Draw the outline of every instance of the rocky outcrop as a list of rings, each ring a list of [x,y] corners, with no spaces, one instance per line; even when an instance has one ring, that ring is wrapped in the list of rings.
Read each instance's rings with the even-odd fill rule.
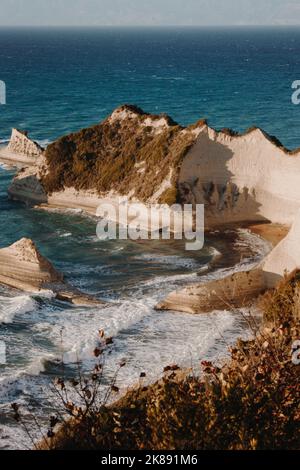
[[[246,306],[253,300],[253,297],[263,293],[266,289],[263,277],[263,273],[261,269],[256,269],[250,271],[235,273],[222,279],[210,281],[206,283],[192,285],[178,291],[172,293],[163,301],[156,306],[156,310],[171,310],[180,311],[188,313],[206,313],[215,310],[229,310],[235,307]]]
[[[58,299],[79,305],[99,304],[101,302],[94,298],[81,292],[64,282],[62,274],[58,272],[46,258],[41,255],[32,240],[23,237],[22,239],[8,247],[0,249],[0,283],[14,288],[30,292],[35,292],[49,290],[53,291],[56,295]]]
[[[257,127],[242,135],[238,135],[224,131],[218,132],[205,125],[201,130],[194,145],[185,156],[182,163],[178,183],[183,189],[182,197],[187,202],[204,203],[206,210],[206,222],[209,227],[226,223],[248,221],[267,221],[291,225],[300,206],[300,187],[298,183],[300,171],[300,151],[289,152]]]
[[[0,282],[19,289],[31,291],[39,290],[48,286],[54,283],[63,282],[63,276],[56,271],[49,261],[40,254],[35,245],[30,239],[23,238],[10,246],[0,250]]]
[[[273,288],[284,275],[300,269],[300,211],[298,211],[294,222],[288,234],[271,252],[262,263],[262,267],[267,286],[269,288]]]
[[[79,193],[95,192],[99,198],[110,197],[112,193],[117,196],[128,196],[132,199],[150,203],[177,202],[177,187],[176,183],[181,160],[195,140],[196,132],[194,128],[183,128],[166,116],[157,116],[148,114],[133,106],[122,106],[101,123],[87,129],[63,137],[47,147],[44,160],[31,170],[31,174],[34,178],[38,178],[49,199],[53,194],[58,203],[60,193],[63,197],[66,190]],[[27,199],[37,197],[27,186],[28,174],[20,175],[11,183],[10,194],[16,198],[22,199],[27,192]],[[24,181],[24,191],[21,190]]]
[[[227,130],[217,132],[202,121],[186,128],[179,125],[166,116],[150,115],[133,106],[122,106],[100,124],[62,138],[47,147],[44,158],[38,158],[36,166],[26,173],[17,176],[10,188],[10,194],[17,198],[44,202],[55,194],[55,202],[68,191],[83,194],[92,191],[101,198],[115,194],[148,203],[205,203],[205,219],[207,228],[230,223],[270,221],[276,223],[291,224],[300,206],[300,186],[297,181],[300,170],[300,151],[289,152],[276,140],[256,127],[241,135]]]
[[[288,234],[255,269],[242,272],[238,272],[218,280],[195,284],[169,294],[166,299],[159,303],[156,308],[159,310],[174,310],[192,313],[203,313],[218,309],[230,309],[234,307],[243,307],[254,301],[258,295],[269,289],[273,289],[282,278],[283,280],[284,275],[300,269],[300,210],[297,215],[294,223]]]
[[[41,183],[39,171],[39,168],[35,167],[29,167],[20,171],[14,178],[12,183],[8,189],[8,193],[11,198],[32,204],[38,204],[47,203],[48,199],[47,193]]]
[[[32,140],[28,138],[28,134],[27,131],[21,131],[13,128],[10,141],[8,145],[8,150],[16,154],[25,155],[30,158],[36,158],[40,156],[43,152],[43,148],[38,144]]]
[[[21,131],[13,128],[9,144],[5,147],[0,149],[0,158],[8,161],[20,163],[24,163],[29,165],[36,164],[38,158],[43,154],[44,150],[41,146],[32,140],[28,138],[28,133],[25,131]]]
[[[207,229],[225,224],[251,222],[270,222],[292,226],[300,206],[300,150],[291,152],[284,148],[277,139],[269,136],[256,127],[243,134],[238,134],[228,130],[217,131],[209,127],[204,120],[186,128],[179,125],[166,116],[150,115],[135,107],[126,105],[119,108],[100,124],[62,138],[50,145],[42,156],[38,157],[36,165],[17,175],[9,189],[9,195],[17,199],[49,204],[58,207],[77,207],[94,213],[101,201],[116,201],[121,196],[136,201],[171,204],[175,202],[205,205],[205,223]],[[236,297],[239,304],[243,298],[248,299],[258,291],[272,286],[284,273],[298,264],[298,249],[284,249],[291,243],[292,231],[288,240],[276,248],[261,268],[263,275],[242,273],[208,286],[206,290],[200,285],[170,296],[160,307],[176,306],[189,311],[203,311],[219,304],[215,295],[210,295],[205,308],[205,299],[211,290],[215,290],[218,297],[223,289],[226,294],[226,299],[233,303]]]

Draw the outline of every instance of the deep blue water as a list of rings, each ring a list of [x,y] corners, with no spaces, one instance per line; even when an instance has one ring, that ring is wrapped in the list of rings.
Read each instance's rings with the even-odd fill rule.
[[[300,28],[189,29],[185,28],[151,29],[135,29],[103,28],[99,29],[34,29],[0,29],[0,80],[5,80],[7,87],[7,105],[0,107],[0,139],[8,138],[12,125],[29,130],[34,138],[42,140],[52,140],[63,134],[89,125],[102,119],[120,104],[129,103],[137,104],[149,112],[167,113],[180,123],[189,124],[200,118],[207,117],[211,125],[218,128],[227,127],[242,131],[253,125],[257,125],[279,138],[287,147],[294,148],[300,145],[299,127],[300,121],[300,107],[291,104],[291,83],[300,77]]]

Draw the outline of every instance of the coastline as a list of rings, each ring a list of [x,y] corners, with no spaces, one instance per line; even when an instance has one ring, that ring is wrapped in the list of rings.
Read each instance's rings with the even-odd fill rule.
[[[300,151],[290,152],[276,140],[258,128],[253,128],[240,135],[227,130],[218,131],[208,126],[206,120],[187,127],[178,126],[171,118],[160,115],[152,115],[133,105],[122,105],[100,123],[59,139],[44,150],[28,138],[26,133],[14,130],[8,147],[38,155],[35,167],[28,167],[15,176],[8,190],[10,197],[33,205],[37,208],[50,211],[78,210],[95,217],[99,205],[109,204],[115,211],[109,216],[113,221],[127,226],[131,220],[126,220],[119,209],[124,202],[143,203],[145,208],[139,216],[140,229],[148,230],[149,207],[155,205],[180,203],[192,205],[201,204],[205,207],[204,232],[249,226],[252,232],[270,242],[274,249],[290,232],[287,227],[295,223],[298,216],[299,186],[295,176],[300,164],[300,160],[296,158]],[[249,301],[256,298],[257,294],[275,286],[284,275],[285,270],[282,264],[283,254],[278,264],[272,252],[254,271],[250,268],[204,286],[200,283],[172,293],[155,307],[159,310],[173,310],[198,314],[221,307],[222,293],[226,296],[226,305],[242,306],[244,297]],[[287,176],[279,194],[275,183],[283,170]],[[292,256],[288,265],[294,268],[298,265],[297,256]],[[158,221],[158,227],[162,230],[162,218],[159,212],[155,216]],[[171,233],[176,226],[175,217],[169,227]],[[105,146],[100,145],[105,135]],[[270,172],[274,179],[265,177]],[[264,268],[267,260],[269,271]]]
[[[256,270],[253,266],[250,270],[243,272],[238,272],[227,277],[222,277],[215,281],[204,281],[197,285],[188,283],[182,287],[180,293],[174,291],[174,299],[172,302],[172,292],[155,306],[155,310],[173,310],[193,314],[203,313],[221,309],[227,309],[246,306],[251,304],[257,296],[264,293],[266,289],[264,275],[261,266],[268,257],[272,251],[288,234],[290,230],[290,226],[269,222],[271,223],[245,224],[241,225],[253,234],[269,243],[271,247],[270,253],[259,263]],[[95,217],[98,204],[103,201],[112,203],[116,203],[114,200],[102,199],[93,194],[79,193],[75,196],[72,190],[63,192],[69,196],[66,198],[61,198],[61,193],[53,197],[52,202],[36,206],[37,209],[52,211],[59,211],[78,210],[87,215]],[[227,224],[226,229],[237,230],[242,227],[238,224]],[[204,233],[209,233],[214,230],[207,229]],[[196,298],[196,304],[194,304],[194,298]],[[86,204],[81,204],[83,200]]]
[[[146,451],[152,463],[195,464],[222,460],[219,451],[246,451],[246,460],[260,460],[262,450],[300,450],[300,138],[297,126],[300,107],[295,105],[295,96],[300,97],[300,85],[295,88],[299,61],[300,29],[289,24],[299,21],[294,0],[285,6],[255,5],[200,5],[193,7],[138,5],[89,5],[81,0],[75,9],[58,1],[50,13],[27,0],[28,6],[2,8],[0,102],[0,450],[91,450],[99,464],[141,464]],[[189,251],[187,224],[169,224],[169,241],[163,235],[166,221],[154,206],[193,206],[194,226],[202,231],[196,251]],[[247,26],[155,27],[155,23],[207,23],[214,17],[219,22],[239,23]],[[30,20],[40,26],[47,23],[82,23],[82,27],[25,27]],[[136,240],[130,226],[136,215],[145,239]],[[89,27],[96,23],[133,22],[132,27]],[[254,26],[260,23],[290,23],[283,27]],[[140,203],[139,215],[123,209]],[[150,209],[159,228],[148,225]],[[203,225],[201,216],[195,208],[205,206]],[[134,27],[137,20],[153,26]],[[4,27],[17,21],[21,27]],[[112,239],[104,237],[107,229]]]
[[[278,294],[281,298],[288,295],[284,287],[278,286],[272,294],[268,292],[260,296],[261,324],[254,320],[251,327],[252,335],[247,339],[232,340],[229,345],[230,357],[221,357],[216,361],[202,361],[202,373],[198,376],[192,368],[181,368],[174,364],[167,365],[157,379],[148,383],[146,378],[142,378],[128,387],[116,389],[116,395],[111,402],[105,404],[102,411],[91,411],[89,415],[98,433],[94,434],[99,448],[106,447],[102,442],[106,442],[107,436],[112,440],[116,430],[109,427],[102,428],[103,410],[106,416],[118,416],[123,430],[132,428],[128,423],[133,421],[141,426],[145,438],[144,428],[146,416],[152,415],[151,427],[155,423],[160,422],[160,418],[153,411],[149,412],[154,402],[158,403],[167,418],[173,424],[174,414],[181,414],[187,400],[191,399],[191,406],[196,408],[198,397],[201,416],[207,413],[208,421],[217,409],[218,425],[224,427],[224,435],[229,432],[228,448],[222,444],[222,448],[229,450],[256,450],[264,448],[264,432],[260,432],[261,425],[249,432],[251,438],[241,444],[238,438],[234,439],[230,426],[227,432],[229,418],[236,414],[239,418],[239,428],[248,428],[247,415],[252,406],[257,410],[258,405],[264,410],[266,387],[270,395],[274,393],[276,404],[285,402],[285,391],[290,387],[296,387],[298,377],[297,372],[290,360],[291,341],[299,332],[297,288],[293,288],[293,301],[296,307],[288,303],[285,308],[292,311],[290,318],[286,317],[286,338],[282,339],[281,319],[273,316],[271,322],[267,315],[268,308],[276,307]],[[37,442],[35,449],[39,451],[83,449],[94,448],[94,440],[84,419],[74,414],[63,423],[57,425],[51,438],[45,438]],[[248,224],[246,228],[255,235],[267,241],[275,248],[289,233],[290,227],[279,224],[263,223],[261,224]],[[134,436],[140,436],[134,425],[134,432],[129,431],[129,438],[122,437],[122,445],[118,438],[114,445],[116,450],[120,444],[122,449],[139,448]],[[274,437],[274,444],[267,444],[268,448],[279,448],[282,437],[280,420],[274,417],[271,421],[275,431],[270,440]],[[211,449],[215,445],[213,432],[210,427],[205,435],[201,449]],[[297,396],[290,402],[291,410],[286,413],[286,420],[294,420],[297,415]],[[215,387],[220,388],[224,401],[224,411],[218,410],[220,398]],[[293,432],[289,437],[292,448],[296,448],[297,436]],[[170,449],[161,437],[158,445],[161,450]],[[231,400],[229,391],[232,387],[233,398],[229,417],[227,407]],[[160,423],[168,435],[170,428],[164,423]],[[268,416],[262,412],[261,419],[268,423]],[[278,364],[277,354],[284,363],[284,366]],[[80,432],[84,440],[78,441],[77,436]],[[294,278],[290,277],[285,283],[292,283]],[[235,409],[243,409],[243,415],[239,414]],[[194,448],[190,441],[187,449]],[[152,449],[157,450],[158,440]],[[204,389],[203,403],[200,398]],[[280,430],[277,438],[277,424]],[[200,392],[195,395],[195,387]],[[209,408],[204,404],[209,400]],[[240,391],[236,397],[236,389]],[[148,441],[148,446],[154,445]],[[253,393],[249,392],[253,386]]]
[[[102,198],[96,195],[90,195],[84,199],[83,193],[80,197],[75,197],[71,202],[71,199],[66,199],[54,196],[49,198],[49,202],[35,205],[33,207],[37,210],[60,212],[77,211],[87,216],[97,217],[96,212],[99,205],[104,202],[108,202],[116,205],[116,201],[114,199]],[[241,228],[245,228],[255,235],[258,236],[271,244],[272,248],[275,248],[288,234],[291,227],[287,225],[269,222],[253,223],[250,222],[245,224],[241,224],[233,223],[224,225],[224,229],[229,229],[237,230]],[[217,228],[213,226],[213,227],[205,229],[205,233],[213,233]],[[223,226],[218,226],[218,230]],[[84,200],[85,203],[81,202]]]
[[[77,191],[71,188],[71,189],[48,196],[48,201],[49,202],[34,206],[36,209],[40,209],[48,211],[57,210],[62,212],[75,209],[89,215],[95,216],[98,205],[105,200],[107,203],[109,198],[101,198],[92,191]],[[284,238],[289,231],[290,227],[281,224],[271,223],[245,223],[239,224],[226,224],[226,228],[246,228],[257,236],[271,243],[273,247],[277,246]],[[128,393],[135,394],[135,387],[133,386]],[[119,406],[118,399],[116,403],[114,402],[112,406]],[[113,202],[115,198],[112,197],[109,201]],[[218,227],[222,232],[223,226]],[[232,337],[232,342],[229,344],[233,345],[234,340]],[[156,384],[149,386],[156,388]],[[214,230],[215,226],[211,229]],[[228,364],[224,367],[226,368]]]

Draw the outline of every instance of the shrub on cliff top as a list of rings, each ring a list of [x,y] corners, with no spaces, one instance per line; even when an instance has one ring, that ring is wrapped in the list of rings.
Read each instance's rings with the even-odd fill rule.
[[[298,293],[300,289],[300,271],[295,271],[289,275],[286,275],[283,280],[279,282],[276,288],[268,291],[260,297],[258,305],[263,313],[265,321],[277,325],[286,322],[290,322],[296,319],[297,313],[297,309],[300,308],[300,298],[298,301]]]
[[[74,187],[78,190],[83,189],[94,189],[101,193],[105,193],[111,190],[115,190],[122,194],[126,194],[133,190],[136,197],[145,201],[153,195],[165,179],[169,177],[172,169],[172,181],[174,182],[178,173],[182,159],[196,138],[192,132],[181,133],[182,128],[169,119],[169,127],[163,128],[157,133],[155,127],[145,126],[144,121],[149,115],[140,113],[133,118],[106,120],[100,124],[69,135],[62,138],[47,147],[45,154],[47,162],[47,173],[42,176],[42,182],[45,189],[48,193],[61,190],[66,187]],[[158,119],[155,115],[152,119]],[[142,168],[138,167],[142,164]]]

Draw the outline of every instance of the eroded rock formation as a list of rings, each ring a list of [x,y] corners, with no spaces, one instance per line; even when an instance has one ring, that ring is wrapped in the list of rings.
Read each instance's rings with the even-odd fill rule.
[[[178,291],[173,292],[163,301],[156,306],[156,310],[173,310],[191,313],[206,313],[215,310],[230,310],[235,307],[246,306],[254,297],[262,293],[266,290],[262,269],[256,269],[243,272],[235,273],[222,279],[192,285]]]
[[[42,204],[40,203],[45,203],[49,200],[46,192],[42,184],[39,176],[41,167],[37,167],[35,166],[33,170],[31,167],[23,168],[15,177],[12,184],[8,189],[8,194],[14,199],[20,200],[24,202]]]
[[[65,191],[80,195],[79,200],[84,199],[86,192],[94,192],[96,196],[95,208],[102,198],[114,194],[149,203],[205,203],[207,228],[234,222],[267,221],[285,224],[292,224],[300,204],[300,186],[297,181],[300,170],[300,151],[289,152],[276,140],[256,127],[241,135],[225,130],[218,132],[210,128],[205,121],[200,121],[192,126],[185,128],[178,125],[168,117],[150,115],[133,106],[122,106],[100,124],[62,138],[47,147],[44,158],[38,158],[35,167],[17,176],[10,188],[10,194],[17,198],[45,202],[46,197],[57,204],[62,195],[62,205],[71,203],[65,200]]]
[[[63,276],[56,271],[49,261],[40,254],[35,245],[30,239],[23,238],[10,246],[0,250],[0,282],[20,289],[32,291],[38,290],[51,284],[63,281]]]
[[[271,252],[262,263],[262,267],[266,282],[268,288],[273,288],[284,275],[300,269],[300,211],[298,211],[294,222],[288,234]]]
[[[44,150],[39,144],[32,140],[28,138],[28,133],[25,131],[21,131],[13,128],[9,144],[7,146],[0,149],[0,158],[14,163],[23,163],[28,165],[32,165],[37,164],[37,159],[43,154]]]
[[[28,133],[25,131],[21,131],[17,129],[13,129],[10,141],[8,145],[7,149],[13,153],[27,156],[33,158],[39,157],[43,152],[43,148],[38,144],[32,140],[28,138]]]
[[[150,115],[133,106],[121,106],[100,124],[62,138],[50,145],[44,153],[37,158],[36,165],[18,174],[9,188],[10,195],[17,199],[53,205],[57,207],[76,207],[95,213],[101,201],[124,196],[131,200],[149,203],[203,203],[205,207],[205,221],[207,229],[225,224],[251,222],[271,222],[292,226],[300,207],[300,150],[291,152],[284,148],[277,139],[269,136],[256,127],[241,135],[228,130],[217,131],[209,127],[204,120],[186,128],[180,126],[166,116]],[[298,265],[298,252],[291,240],[293,229],[285,242],[277,246],[258,271],[242,273],[208,286],[193,286],[170,296],[161,305],[162,309],[170,307],[187,311],[203,311],[208,308],[221,308],[218,299],[222,291],[226,292],[226,303],[240,304],[243,298],[247,300],[258,292],[270,287],[283,275],[284,270],[288,271]],[[213,289],[218,295],[209,295]]]
[[[296,151],[291,153],[259,129],[255,128],[242,135],[236,135],[225,131],[217,132],[206,125],[201,130],[194,145],[185,156],[182,163],[179,176],[178,185],[190,188],[186,193],[185,201],[190,202],[204,203],[206,208],[206,220],[208,227],[225,223],[248,221],[270,221],[275,223],[292,224],[300,205],[300,187],[298,183],[300,171],[300,152]]]
[[[82,293],[76,289],[64,282],[62,274],[58,272],[48,260],[40,254],[32,240],[23,238],[8,247],[0,249],[0,283],[4,284],[11,287],[30,292],[35,292],[49,290],[53,291],[56,295],[58,299],[79,305],[99,304],[101,302],[91,296]]]
[[[10,194],[16,198],[23,199],[26,192],[28,200],[31,196],[35,203],[39,196],[32,191],[27,189],[27,179],[29,175],[39,180],[47,195],[49,200],[54,197],[55,203],[59,203],[60,194],[64,197],[66,190],[75,193],[80,193],[80,199],[85,198],[85,193],[93,191],[98,197],[98,207],[100,198],[108,197],[111,193],[150,203],[172,203],[177,201],[177,179],[181,160],[195,140],[195,128],[184,129],[166,116],[156,116],[147,114],[133,106],[123,106],[102,122],[90,128],[68,135],[49,145],[45,152],[45,158],[41,161],[25,175],[19,175],[10,187]],[[24,180],[24,191],[22,188]]]
[[[274,288],[284,275],[300,269],[300,212],[298,212],[294,223],[288,234],[270,253],[256,268],[248,271],[238,272],[215,281],[204,282],[192,285],[169,294],[166,299],[159,303],[156,308],[160,310],[176,310],[191,313],[203,313],[218,309],[230,309],[234,307],[243,307],[254,301],[258,295],[269,289]]]

